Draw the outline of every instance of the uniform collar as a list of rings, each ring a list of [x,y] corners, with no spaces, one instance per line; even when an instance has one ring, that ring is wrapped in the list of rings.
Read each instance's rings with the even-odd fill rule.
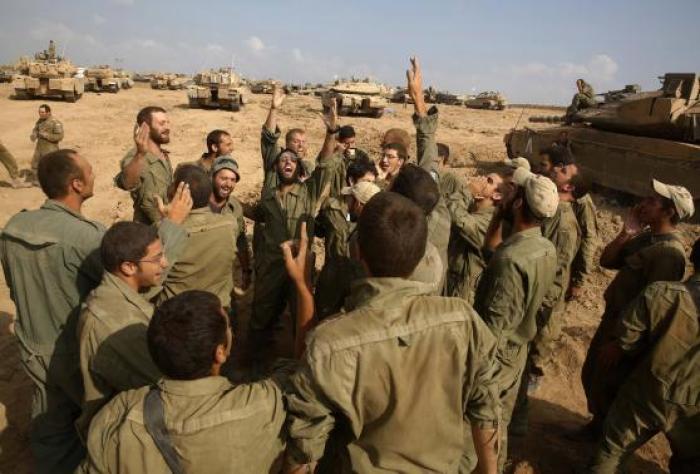
[[[64,204],[58,201],[51,199],[47,199],[41,207],[42,209],[67,213],[81,220],[92,223],[93,222],[86,218],[80,213],[73,210]]]
[[[153,311],[153,305],[148,301],[139,293],[135,291],[125,282],[118,277],[107,271],[105,271],[103,275],[103,284],[110,287],[114,288],[122,294],[126,300],[135,306],[142,312],[150,316]]]
[[[351,285],[351,291],[346,302],[347,311],[349,311],[363,307],[377,307],[381,308],[387,305],[387,300],[398,301],[406,297],[432,294],[435,289],[434,284],[426,283],[400,278],[385,278],[369,277],[355,280]]]
[[[536,226],[513,234],[503,241],[503,244],[508,244],[516,240],[525,239],[523,238],[542,237],[542,232],[540,226]]]
[[[194,380],[177,380],[166,378],[161,379],[158,383],[158,385],[162,391],[176,396],[195,397],[211,395],[221,392],[231,387],[230,381],[224,377],[220,376],[210,376]]]

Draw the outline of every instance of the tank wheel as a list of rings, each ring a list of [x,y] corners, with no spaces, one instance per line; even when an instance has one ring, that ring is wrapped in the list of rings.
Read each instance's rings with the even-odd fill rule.
[[[384,113],[384,109],[376,109],[372,111],[371,117],[376,118],[378,118],[377,119],[382,117]]]

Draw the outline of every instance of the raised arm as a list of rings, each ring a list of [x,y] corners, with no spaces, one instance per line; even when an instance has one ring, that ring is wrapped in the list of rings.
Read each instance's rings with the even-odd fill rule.
[[[326,128],[326,133],[322,149],[319,155],[319,161],[324,161],[334,154],[336,147],[336,134],[338,130],[338,123],[337,104],[336,100],[332,100],[329,108],[325,113],[321,115],[324,124]]]
[[[634,207],[625,220],[623,227],[617,237],[604,248],[601,254],[600,261],[600,265],[607,269],[619,269],[622,265],[622,250],[627,242],[631,240],[634,236],[640,232],[641,228],[638,218],[638,207]]]
[[[413,120],[416,130],[417,156],[417,164],[437,178],[435,162],[437,158],[437,148],[435,136],[438,123],[438,117],[437,108],[433,108],[428,112],[423,92],[423,88],[422,71],[417,58],[413,57],[411,60],[411,68],[406,72],[407,80],[407,90],[414,104],[414,111]]]
[[[126,190],[131,190],[138,187],[145,160],[145,156],[149,149],[150,143],[150,126],[145,122],[134,128],[134,142],[136,147],[136,151],[131,160],[122,163],[122,169],[120,175],[119,186]],[[157,152],[160,153],[159,149]]]

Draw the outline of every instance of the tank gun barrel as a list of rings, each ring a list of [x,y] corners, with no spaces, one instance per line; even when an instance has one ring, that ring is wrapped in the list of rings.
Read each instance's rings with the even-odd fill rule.
[[[551,123],[555,124],[562,123],[566,121],[566,117],[562,115],[560,116],[533,116],[528,118],[529,122],[536,123]]]

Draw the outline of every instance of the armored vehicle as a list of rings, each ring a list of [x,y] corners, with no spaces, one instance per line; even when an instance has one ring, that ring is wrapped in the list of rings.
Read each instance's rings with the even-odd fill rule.
[[[255,81],[250,84],[250,89],[251,93],[256,94],[272,94],[275,81],[271,80],[263,80],[261,81]]]
[[[115,93],[119,92],[121,85],[120,79],[116,77],[115,71],[109,65],[101,65],[91,67],[85,70],[85,90],[93,92],[108,92]]]
[[[324,111],[328,109],[332,101],[336,101],[339,115],[359,115],[377,118],[381,117],[388,102],[383,96],[386,87],[368,79],[360,81],[356,80],[346,81],[336,81],[334,85],[330,86],[329,90],[322,95],[322,102]]]
[[[473,98],[469,99],[465,102],[466,107],[471,108],[494,110],[504,110],[507,106],[507,101],[504,95],[499,92],[493,91],[486,91],[480,93]]]
[[[187,89],[187,94],[190,108],[227,109],[237,112],[244,103],[243,91],[240,78],[231,68],[222,68],[218,70],[211,70],[199,73],[194,77],[194,85],[190,85]]]
[[[51,98],[63,99],[69,102],[74,102],[80,98],[84,91],[84,78],[76,77],[77,69],[70,61],[57,55],[55,43],[50,41],[48,50],[36,53],[33,59],[22,58],[18,65],[18,74],[13,76],[12,85],[15,91],[14,99]]]
[[[16,67],[11,65],[0,65],[0,83],[8,82],[6,83],[12,82],[12,78],[16,73]]]
[[[447,92],[437,92],[435,95],[435,103],[439,104],[454,105],[464,105],[464,96],[461,96]]]
[[[165,90],[167,89],[172,90],[182,90],[186,88],[190,82],[190,78],[184,74],[162,73],[156,73],[158,74],[153,74],[150,82],[152,89]]]
[[[132,73],[123,69],[119,68],[120,69],[115,69],[115,76],[119,81],[121,89],[131,89],[134,85],[134,80],[132,77]]]
[[[579,111],[570,116],[552,117],[531,117],[534,122],[551,122],[556,119],[566,124],[535,130],[528,128],[515,130],[505,136],[505,142],[509,156],[523,156],[535,163],[541,151],[555,143],[570,147],[580,166],[593,181],[599,185],[639,196],[648,195],[652,178],[673,184],[686,186],[697,200],[700,196],[700,73],[669,73],[661,77],[662,87],[657,91],[635,93],[631,87],[623,94],[609,94],[606,101]]]

